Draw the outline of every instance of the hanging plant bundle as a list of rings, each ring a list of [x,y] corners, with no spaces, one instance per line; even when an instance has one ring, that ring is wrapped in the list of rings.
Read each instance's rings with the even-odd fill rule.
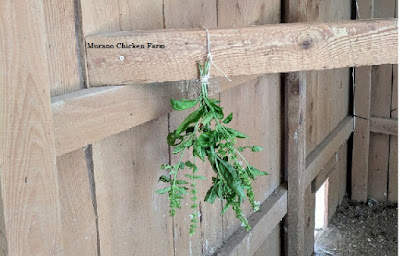
[[[200,76],[207,79],[201,79],[202,90],[200,95],[197,99],[191,100],[183,99],[179,101],[171,99],[172,109],[180,111],[198,106],[196,110],[186,117],[176,130],[170,133],[167,138],[167,143],[174,147],[173,154],[180,154],[179,161],[174,165],[165,164],[160,167],[167,171],[167,175],[162,175],[159,180],[168,184],[165,188],[155,191],[159,194],[168,193],[170,205],[170,215],[174,216],[177,209],[181,209],[181,203],[185,195],[190,194],[192,202],[191,208],[193,209],[190,226],[190,235],[194,234],[199,216],[196,184],[198,180],[203,180],[207,178],[199,174],[199,169],[195,161],[208,161],[216,174],[212,179],[212,185],[207,192],[204,200],[212,204],[218,197],[224,205],[221,215],[225,213],[230,205],[243,226],[249,231],[250,227],[243,213],[241,205],[247,197],[254,211],[259,211],[259,203],[255,202],[252,181],[258,176],[267,175],[267,173],[259,170],[248,163],[241,153],[245,150],[256,152],[263,150],[261,146],[249,146],[235,147],[237,139],[248,138],[245,134],[226,126],[233,118],[232,112],[224,119],[223,108],[218,105],[219,101],[208,97],[207,89],[208,77],[211,62],[208,58],[203,66],[199,64]],[[193,156],[192,161],[184,161],[185,152],[189,152]],[[187,172],[184,176],[186,180],[178,179],[178,172]]]

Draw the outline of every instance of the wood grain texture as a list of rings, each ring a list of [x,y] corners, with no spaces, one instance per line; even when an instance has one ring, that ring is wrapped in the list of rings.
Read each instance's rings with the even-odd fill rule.
[[[370,123],[368,119],[358,118],[360,117],[355,117],[355,127],[353,141],[353,147],[352,151],[353,155],[352,163],[351,186],[351,198],[357,201],[366,202],[368,194],[369,159],[370,135]]]
[[[167,116],[163,115],[156,119],[133,129],[126,131],[129,127],[122,128],[120,133],[93,144],[93,160],[97,202],[98,224],[101,255],[173,255],[173,229],[171,219],[168,215],[167,197],[158,195],[153,192],[163,186],[157,183],[160,165],[169,162],[168,147],[164,139],[159,138],[166,138],[168,129]],[[158,0],[122,1],[81,1],[82,9],[82,23],[84,36],[96,33],[114,32],[122,30],[143,29],[160,29],[164,28],[163,19],[163,2]],[[128,106],[122,104],[124,111],[118,116],[127,121],[125,114],[136,112],[134,104]],[[159,113],[156,106],[149,105],[148,113]],[[119,104],[119,99],[110,99],[114,106]],[[108,119],[98,119],[98,123],[108,123]],[[138,100],[146,105],[146,97]],[[103,133],[99,130],[96,136]],[[87,108],[93,109],[93,105]],[[105,136],[111,136],[108,132]]]
[[[398,201],[398,136],[390,136],[390,150],[389,163],[388,184],[388,201],[393,203],[397,203]]]
[[[51,96],[54,96],[82,89],[84,88],[84,81],[83,77],[86,71],[81,69],[83,66],[80,59],[80,52],[85,50],[79,48],[83,46],[83,43],[79,37],[79,29],[81,24],[75,24],[75,22],[79,22],[78,3],[73,1],[47,0],[49,1],[44,1],[44,7],[48,37],[48,46],[47,44],[49,63],[49,72],[51,83]]]
[[[268,176],[257,178],[253,185],[256,201],[263,202],[274,190],[280,184],[281,166],[280,162],[281,144],[281,132],[280,113],[281,109],[280,96],[280,81],[278,76],[274,75],[265,75],[257,81],[247,82],[239,87],[228,90],[221,93],[221,104],[226,114],[233,112],[233,118],[229,126],[246,134],[249,138],[238,141],[238,146],[249,145],[258,145],[264,147],[264,151],[256,153],[244,152],[244,155],[250,163],[261,170],[268,172]],[[238,228],[242,229],[238,220],[237,222],[234,212],[229,211],[224,218],[224,237],[227,238]],[[250,206],[246,202],[244,211],[248,217],[251,213]]]
[[[184,201],[182,209],[177,211],[174,221],[174,239],[175,255],[210,255],[222,244],[223,240],[222,217],[220,214],[222,207],[220,201],[218,200],[212,204],[204,201],[206,193],[212,184],[211,177],[215,174],[207,161],[204,163],[197,158],[197,162],[200,169],[200,175],[207,177],[207,180],[197,182],[198,198],[199,209],[196,211],[202,215],[198,219],[198,226],[196,232],[193,236],[189,236],[191,215],[194,211],[190,207],[192,203],[188,195]],[[164,13],[165,29],[197,28],[203,26],[208,28],[217,27],[217,0],[209,1],[204,0],[198,1],[190,1],[164,0]],[[193,110],[185,111],[174,111],[169,114],[169,132],[174,131],[181,123]],[[172,154],[173,148],[170,148],[170,158],[172,164],[176,164],[180,156]],[[191,173],[191,170],[184,170],[178,178],[186,180],[183,173]],[[193,83],[192,87],[200,87],[200,83],[195,84]],[[183,83],[177,82],[173,86],[179,86]],[[219,93],[214,96],[219,99]],[[184,157],[189,158],[189,153]],[[178,97],[173,99],[179,99]]]
[[[339,174],[338,161],[336,161],[336,166],[330,174],[328,180],[329,185],[328,186],[328,203],[327,207],[328,215],[328,224],[335,213],[339,202],[339,182],[340,182],[339,178]]]
[[[287,190],[282,187],[278,187],[260,207],[260,211],[253,214],[249,219],[249,223],[253,230],[250,233],[243,229],[238,229],[214,255],[233,255],[237,256],[246,255],[253,255],[271,232],[273,232],[276,226],[286,214],[287,208]]]
[[[368,196],[370,196],[376,200],[383,202],[387,201],[387,190],[388,174],[389,140],[389,136],[379,134],[371,133],[370,139],[369,156],[369,166],[368,173],[369,171],[368,180]]]
[[[305,179],[307,184],[314,180],[320,171],[330,159],[335,152],[348,140],[353,131],[353,118],[350,116],[348,116],[337,126],[313,152],[309,154],[306,161],[307,163],[306,175]]]
[[[338,157],[339,179],[338,200],[339,200],[338,204],[341,205],[345,196],[347,192],[347,182],[348,162],[348,142],[345,143],[345,144],[341,146],[338,152]]]
[[[357,67],[355,70],[355,78],[354,101],[355,115],[358,117],[369,119],[371,115],[370,113],[371,105],[371,66],[366,66],[362,67]]]
[[[59,185],[59,189],[61,208],[61,217],[63,229],[63,233],[64,255],[97,255],[97,236],[96,219],[90,186],[88,170],[85,153],[85,149],[79,149],[75,151],[57,158],[57,166]]]
[[[285,133],[286,137],[285,148],[285,169],[288,174],[288,205],[288,209],[288,255],[305,255],[305,240],[304,236],[305,228],[305,207],[304,195],[307,184],[305,176],[306,174],[306,88],[306,76],[304,72],[299,74],[294,73],[286,74],[285,81],[285,111],[287,114],[285,118]]]
[[[1,148],[1,182],[6,234],[8,243],[8,255],[61,255],[63,251],[60,207],[54,145],[53,124],[50,105],[50,84],[47,48],[47,39],[43,1],[27,1],[17,3],[11,1],[3,2],[0,12],[0,32],[2,36],[0,42],[0,80],[2,85],[0,93],[2,119],[0,131],[2,139]],[[4,235],[0,244],[4,246]]]
[[[392,19],[387,20],[349,21],[325,24],[292,24],[260,26],[232,29],[210,29],[214,62],[229,75],[242,75],[285,72],[321,69],[325,69],[376,64],[397,63],[397,21]],[[101,34],[86,38],[87,43],[116,45],[121,42],[134,41],[138,44],[146,44],[152,42],[165,45],[165,49],[107,49],[87,48],[88,66],[90,84],[96,86],[139,82],[146,83],[168,81],[188,80],[198,77],[196,62],[204,59],[206,54],[206,34],[204,30],[198,29],[191,30],[179,30],[153,31],[149,33],[137,31]],[[223,76],[215,71],[214,76]],[[125,56],[122,61],[119,56]]]
[[[304,213],[305,221],[304,237],[305,243],[305,255],[313,255],[314,251],[314,242],[315,220],[315,206],[316,194],[312,192],[312,184],[309,184],[307,188],[306,187],[304,196],[305,204],[305,215]]]
[[[177,83],[173,82],[161,84],[121,86],[115,86],[96,88],[91,88],[71,93],[58,96],[52,98],[52,107],[56,144],[56,153],[59,156],[100,140],[166,114],[172,110],[170,103],[171,98],[177,99],[182,98],[193,98],[198,97],[201,88],[196,80],[184,81]],[[218,78],[210,80],[209,91],[209,96],[214,96],[219,92],[234,87],[247,81],[255,80],[259,76],[241,76],[233,78],[232,82],[228,83],[221,81],[226,78]]]
[[[165,172],[160,170],[160,165],[168,162],[168,146],[162,138],[166,138],[168,126],[166,117],[161,117],[135,128],[110,137],[97,143],[93,144],[93,159],[96,190],[98,221],[98,228],[100,240],[100,247],[101,255],[173,255],[172,220],[168,214],[168,204],[167,197],[156,194],[156,190],[165,187],[165,184],[158,182],[158,177]]]
[[[391,135],[396,135],[397,137],[398,131],[398,120],[396,119],[387,118],[371,117],[370,120],[370,130],[371,132],[384,134]]]
[[[63,227],[63,235],[64,253],[67,255],[77,255],[81,254],[90,255],[97,255],[97,237],[96,218],[92,201],[92,192],[90,186],[87,163],[84,149],[80,148],[70,153],[57,158],[57,165],[60,201],[61,205],[61,220]],[[51,0],[46,2],[44,7],[48,36],[48,50],[49,70],[51,86],[50,87],[50,92],[52,96],[59,95],[70,92],[79,90],[84,87],[84,77],[86,73],[84,61],[81,56],[84,50],[81,36],[80,9],[78,1],[63,1]]]
[[[398,65],[393,65],[393,74],[392,89],[392,93],[391,110],[391,118],[398,118]]]
[[[313,151],[343,119],[349,112],[350,87],[349,72],[348,68],[319,71],[311,71],[307,72],[307,133],[306,137],[307,141],[307,155]],[[344,0],[335,1],[329,0],[320,1],[318,0],[308,1],[307,8],[307,21],[311,22],[330,22],[350,19],[351,5],[350,1]]]
[[[260,246],[257,250],[253,255],[254,256],[263,256],[267,255],[272,256],[278,256],[282,255],[281,252],[281,240],[280,225],[277,225],[277,226],[269,235],[266,239]]]
[[[256,200],[262,202],[279,186],[281,169],[280,160],[281,135],[280,112],[280,80],[279,75],[270,75],[262,77],[258,80],[249,81],[238,87],[223,91],[220,95],[221,104],[224,108],[226,114],[232,112],[234,117],[230,126],[247,134],[250,138],[245,141],[238,141],[238,143],[253,144],[265,147],[265,151],[254,154],[245,153],[245,156],[249,162],[262,170],[267,171],[270,175],[266,177],[259,177],[253,184],[254,191]],[[280,22],[280,1],[274,0],[233,0],[218,0],[218,27],[239,27],[251,25],[259,25]],[[228,211],[223,218],[224,240],[228,239],[237,229],[243,229],[232,210]],[[245,215],[249,216],[252,213],[250,205],[246,202],[243,207]],[[212,41],[212,53],[214,48]],[[266,147],[270,143],[271,147]]]
[[[321,170],[319,173],[312,182],[311,184],[312,186],[312,191],[313,193],[317,193],[317,192],[320,188],[325,182],[328,178],[330,174],[336,167],[336,163],[338,156],[336,152],[331,158],[325,165]]]

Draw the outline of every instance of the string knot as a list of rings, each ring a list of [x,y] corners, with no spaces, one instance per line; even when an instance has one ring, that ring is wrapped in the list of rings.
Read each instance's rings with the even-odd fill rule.
[[[210,62],[219,72],[223,74],[226,79],[230,82],[232,81],[226,74],[226,73],[219,68],[213,61],[211,51],[211,45],[209,32],[207,28],[205,27],[201,27],[206,30],[207,40],[207,57]],[[209,77],[210,69],[209,69],[207,74],[205,76],[201,76],[200,79],[203,83],[203,81],[208,82]]]
[[[200,76],[200,82],[203,83],[207,83],[208,84],[209,77],[209,73],[205,74],[204,76]]]

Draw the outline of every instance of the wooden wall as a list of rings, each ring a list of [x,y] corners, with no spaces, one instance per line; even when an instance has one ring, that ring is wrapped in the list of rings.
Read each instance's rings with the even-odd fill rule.
[[[34,158],[24,157],[21,167],[8,160],[2,168],[2,196],[5,207],[4,216],[5,224],[0,222],[0,231],[7,230],[7,239],[20,242],[7,246],[3,231],[0,237],[0,249],[14,255],[26,255],[24,244],[28,239],[36,251],[32,255],[147,255],[211,255],[236,231],[242,227],[230,210],[223,217],[219,214],[222,207],[219,201],[212,205],[202,202],[200,206],[202,217],[196,234],[192,238],[188,236],[190,207],[183,208],[174,218],[169,217],[167,197],[153,192],[163,186],[158,180],[161,164],[176,161],[166,142],[167,133],[176,128],[186,113],[171,112],[139,125],[61,156],[55,157],[50,108],[50,98],[91,87],[86,68],[84,37],[99,33],[138,29],[142,30],[207,27],[231,27],[277,23],[281,23],[281,0],[204,0],[188,1],[166,0],[108,1],[104,0],[90,1],[77,0],[71,1],[49,0],[37,5],[30,0],[27,8],[40,9],[41,21],[33,20],[36,35],[28,33],[28,26],[23,29],[37,45],[24,49],[24,53],[39,51],[38,56],[21,63],[30,67],[12,75],[16,77],[20,76],[22,80],[10,81],[2,76],[2,81],[12,84],[19,91],[3,91],[0,96],[3,101],[8,97],[11,108],[3,109],[2,115],[14,115],[9,122],[29,122],[20,105],[32,110],[33,115],[43,115],[41,126],[45,127],[38,137],[17,140],[21,134],[14,132],[11,126],[6,129],[12,134],[2,152],[2,160],[10,152],[25,152],[26,140],[35,144],[29,152]],[[256,201],[264,202],[283,182],[283,160],[284,128],[283,93],[280,74],[269,74],[258,77],[242,77],[241,84],[213,96],[220,99],[225,111],[235,113],[231,126],[251,136],[247,144],[264,145],[265,151],[248,157],[257,168],[267,171],[269,176],[260,178],[255,184]],[[311,154],[350,112],[350,78],[349,69],[307,72],[307,111],[306,153]],[[346,189],[347,144],[343,144],[332,159],[334,167],[328,172],[330,217],[343,197]],[[350,0],[310,0],[307,9],[309,21],[334,21],[350,19]],[[141,91],[150,90],[165,101],[174,95],[193,94],[192,82],[169,83],[166,91],[164,84],[140,85],[129,85]],[[397,173],[397,160],[394,154],[397,143],[393,136],[376,139],[371,135],[371,155],[381,154],[372,145],[387,148],[387,172],[390,178]],[[278,224],[253,255],[283,255],[282,246],[281,225]],[[48,222],[51,230],[43,230],[31,223],[20,226],[14,222],[14,214],[19,209],[32,210],[40,222]],[[313,213],[315,196],[310,184],[306,190],[307,212],[305,216],[307,225],[307,244],[313,244]],[[3,11],[1,32],[6,31],[5,35],[13,35],[13,26],[4,27],[9,13],[22,11],[10,2]],[[386,117],[397,118],[397,98],[392,93],[390,107],[384,109]],[[376,68],[374,79],[387,80],[386,74],[394,68]],[[43,208],[30,208],[28,196],[33,192],[42,200],[37,204]],[[149,99],[148,113],[159,113],[159,107],[150,105],[157,101]],[[226,82],[220,79],[213,91],[222,91]],[[204,197],[208,184],[201,184],[199,188],[199,197]],[[29,184],[25,194],[18,196],[20,184]],[[387,192],[393,197],[398,194],[391,182]],[[29,136],[37,126],[21,126]],[[206,177],[212,175],[212,170],[206,166],[201,170]],[[45,141],[52,149],[36,145],[37,141]],[[46,244],[37,237],[49,240],[54,236],[54,244]],[[30,181],[43,184],[42,188],[30,187]],[[14,70],[1,62],[1,69],[10,72]],[[15,95],[29,95],[21,103]],[[16,53],[11,52],[20,63],[24,59]],[[247,216],[253,214],[247,204],[245,210]],[[14,175],[13,169],[24,170]],[[177,87],[186,91],[176,93]],[[46,169],[45,175],[36,171]],[[398,88],[387,85],[394,92]],[[25,231],[34,226],[32,233]],[[312,246],[306,250],[311,255]],[[140,101],[147,105],[147,98]],[[12,43],[7,41],[6,46],[11,47]],[[31,82],[32,74],[37,74]],[[371,170],[371,175],[379,172]]]
[[[356,120],[353,149],[352,178],[352,190],[351,192],[353,200],[364,201],[369,197],[382,202],[397,202],[397,194],[398,190],[397,177],[398,162],[397,155],[397,132],[398,104],[397,100],[398,86],[398,65],[382,65],[380,66],[375,66],[356,68],[355,73],[355,112]],[[397,9],[397,1],[393,0],[367,0],[359,3],[359,18],[375,18],[396,17]]]

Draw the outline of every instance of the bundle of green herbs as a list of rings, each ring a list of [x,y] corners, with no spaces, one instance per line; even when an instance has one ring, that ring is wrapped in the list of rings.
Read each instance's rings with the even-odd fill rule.
[[[167,143],[174,147],[173,154],[180,154],[179,161],[174,165],[165,164],[160,167],[167,171],[167,175],[162,175],[159,180],[168,184],[165,188],[155,191],[159,194],[168,193],[170,205],[170,215],[175,216],[176,209],[180,209],[184,196],[190,193],[193,212],[191,216],[190,235],[194,234],[199,217],[197,191],[196,187],[197,181],[207,179],[199,173],[199,169],[195,163],[198,158],[202,161],[208,160],[216,175],[212,179],[212,185],[204,197],[206,202],[213,203],[218,197],[224,205],[221,215],[231,206],[243,226],[249,231],[250,227],[247,220],[242,211],[241,205],[247,197],[254,211],[259,211],[259,203],[255,202],[252,181],[258,176],[268,174],[250,165],[241,153],[247,149],[255,153],[264,149],[259,146],[249,146],[235,147],[236,140],[247,138],[245,134],[226,126],[233,118],[232,112],[224,119],[223,108],[218,105],[219,101],[208,97],[207,87],[208,79],[202,79],[201,84],[202,88],[199,98],[192,100],[171,100],[172,108],[179,111],[198,106],[196,110],[186,117],[176,130],[170,133],[167,138]],[[208,77],[211,62],[208,57],[203,67],[199,63],[200,77]],[[193,161],[184,161],[183,157],[186,150],[193,155]],[[190,172],[185,174],[186,180],[178,179],[178,172],[182,172],[189,168]]]

